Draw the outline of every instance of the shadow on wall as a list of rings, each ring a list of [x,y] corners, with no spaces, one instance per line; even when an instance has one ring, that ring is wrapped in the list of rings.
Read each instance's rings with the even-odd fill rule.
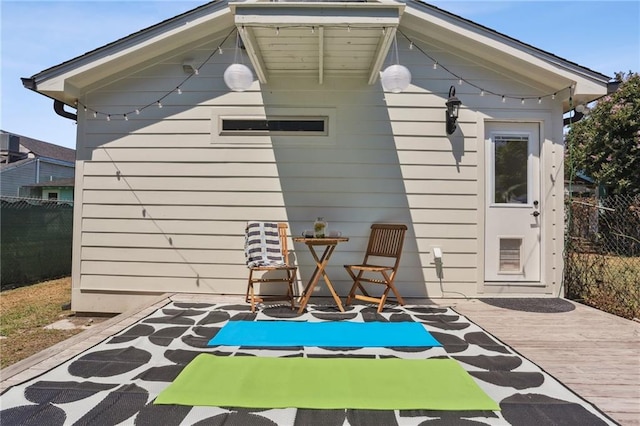
[[[283,106],[293,107],[299,116],[329,116],[329,135],[325,137],[306,137],[274,136],[272,140],[286,211],[292,234],[297,235],[310,228],[317,217],[322,217],[329,222],[329,230],[339,230],[350,240],[337,246],[327,271],[339,294],[346,294],[352,283],[342,265],[362,261],[369,235],[371,224],[376,222],[403,223],[409,227],[405,242],[401,265],[396,282],[403,296],[412,297],[428,297],[424,273],[426,265],[422,265],[420,248],[413,225],[412,210],[405,185],[406,173],[416,173],[416,165],[402,163],[399,157],[389,112],[381,88],[356,79],[326,82],[321,86],[307,80],[272,81],[267,88],[263,87],[266,115],[279,116]],[[315,265],[305,245],[296,245],[295,249],[302,279],[310,276]],[[318,286],[319,295],[324,295],[324,286]]]

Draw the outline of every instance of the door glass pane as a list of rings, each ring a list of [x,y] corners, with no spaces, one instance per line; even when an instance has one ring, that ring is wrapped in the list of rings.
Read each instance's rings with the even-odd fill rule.
[[[528,203],[528,190],[527,186],[528,178],[528,136],[524,135],[500,135],[494,137],[494,203],[524,204]]]

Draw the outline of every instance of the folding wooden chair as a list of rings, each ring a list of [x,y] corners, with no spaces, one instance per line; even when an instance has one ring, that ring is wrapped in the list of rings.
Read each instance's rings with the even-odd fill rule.
[[[294,301],[293,284],[296,278],[297,267],[290,264],[287,237],[288,224],[279,222],[277,227],[282,257],[284,261],[283,265],[249,266],[249,274],[248,283],[245,301],[251,304],[251,312],[255,312],[255,307],[257,303],[261,303],[267,301],[289,301],[293,310],[294,308]],[[262,283],[282,283],[287,285],[286,294],[266,296],[256,295],[254,285]],[[273,272],[280,275],[281,276],[274,276]]]
[[[399,304],[404,306],[404,301],[400,295],[394,283],[400,260],[407,226],[403,224],[372,224],[367,249],[362,264],[344,266],[354,281],[346,301],[347,306],[351,304],[352,298],[378,304],[377,312],[382,312],[389,292],[393,291]],[[375,297],[368,294],[362,283],[385,286],[381,297]],[[358,289],[362,294],[355,294]]]

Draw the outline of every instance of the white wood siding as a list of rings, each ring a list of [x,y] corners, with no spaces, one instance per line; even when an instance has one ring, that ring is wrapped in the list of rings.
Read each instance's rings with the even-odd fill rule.
[[[288,221],[291,233],[298,236],[319,215],[328,220],[330,229],[341,230],[351,241],[338,246],[328,271],[340,294],[345,295],[350,284],[342,264],[361,261],[371,222],[402,222],[410,226],[397,284],[404,296],[441,297],[443,289],[475,297],[480,287],[479,276],[482,206],[479,195],[484,177],[479,175],[480,147],[484,134],[479,133],[478,112],[529,113],[534,117],[555,107],[548,100],[540,104],[501,103],[499,97],[480,96],[473,87],[457,86],[457,96],[463,101],[457,133],[445,137],[444,106],[450,84],[458,84],[444,70],[433,70],[425,56],[401,43],[401,62],[410,67],[414,83],[405,94],[383,93],[379,84],[370,86],[360,79],[326,79],[322,86],[312,78],[295,77],[272,79],[261,89],[256,81],[250,91],[230,94],[220,77],[234,56],[230,48],[181,87],[183,94],[174,93],[163,100],[163,109],[153,105],[125,121],[117,115],[153,103],[185,79],[180,62],[187,56],[202,62],[219,41],[158,64],[87,94],[82,101],[92,108],[115,116],[111,121],[80,112],[78,156],[84,176],[77,180],[76,197],[82,204],[76,207],[76,241],[73,309],[121,311],[135,296],[109,297],[107,307],[96,302],[100,294],[176,292],[240,294],[245,291],[246,270],[243,249],[246,220]],[[217,136],[217,116],[228,114],[273,114],[288,108],[300,115],[332,115],[329,137],[287,136]],[[512,93],[535,93],[535,89],[431,46],[423,46],[436,52],[440,61],[476,82]],[[295,246],[295,254],[303,282],[311,275],[313,262],[305,246]],[[444,251],[444,279],[440,284],[430,254],[435,245]],[[552,155],[562,157],[559,145]]]

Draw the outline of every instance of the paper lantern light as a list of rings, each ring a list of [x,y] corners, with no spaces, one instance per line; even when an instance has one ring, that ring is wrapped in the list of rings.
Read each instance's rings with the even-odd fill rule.
[[[384,91],[395,93],[399,93],[405,90],[411,82],[411,74],[408,68],[402,65],[395,64],[386,68],[381,74],[381,81]]]
[[[253,75],[250,69],[246,65],[235,63],[229,66],[225,71],[223,76],[225,84],[233,91],[240,92],[247,90],[253,82]]]

